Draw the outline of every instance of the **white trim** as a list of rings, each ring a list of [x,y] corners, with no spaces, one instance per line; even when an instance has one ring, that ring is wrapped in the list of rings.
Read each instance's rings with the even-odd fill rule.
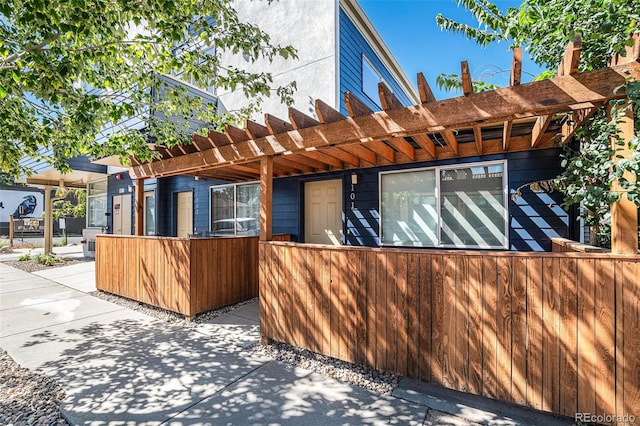
[[[362,8],[356,0],[339,0],[340,7],[342,8],[383,63],[389,67],[389,72],[394,76],[409,98],[416,105],[421,103],[416,90],[407,76],[371,22]]]
[[[378,190],[379,201],[378,205],[379,219],[379,245],[392,247],[403,246],[448,248],[499,249],[508,249],[509,245],[508,178],[507,159],[501,160],[491,160],[479,162],[465,163],[461,163],[449,165],[426,167],[404,169],[400,170],[379,171]],[[441,192],[441,171],[455,169],[479,167],[486,167],[493,165],[502,165],[502,178],[503,186],[502,190],[504,213],[503,221],[504,223],[504,232],[502,245],[466,245],[442,244],[442,206],[440,194]],[[395,244],[387,243],[383,243],[383,233],[382,188],[382,177],[386,175],[425,171],[434,170],[436,177],[434,190],[436,202],[436,210],[437,214],[436,223],[436,234],[437,240],[435,245],[431,245],[418,243],[401,243]]]
[[[91,198],[103,195],[95,195],[89,196],[89,185],[99,182],[103,181],[107,181],[107,185],[104,195],[105,201],[108,205],[108,194],[109,190],[108,181],[108,177],[104,178],[94,180],[86,183],[86,189],[86,218],[85,222],[86,228],[95,229],[100,229],[105,228],[100,226],[89,226],[89,221],[90,217],[89,210],[89,198]],[[108,222],[105,215],[105,227],[108,226],[106,222]],[[107,213],[107,207],[105,204],[105,213]]]

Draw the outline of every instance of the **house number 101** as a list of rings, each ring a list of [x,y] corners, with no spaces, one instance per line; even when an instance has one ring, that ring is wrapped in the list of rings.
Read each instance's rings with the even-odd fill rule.
[[[350,201],[351,199],[351,210],[355,210],[355,202],[356,196],[355,191],[354,184],[351,184]]]

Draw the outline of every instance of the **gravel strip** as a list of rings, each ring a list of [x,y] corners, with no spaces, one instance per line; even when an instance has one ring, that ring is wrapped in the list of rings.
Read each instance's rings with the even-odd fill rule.
[[[34,260],[16,261],[8,261],[2,262],[9,266],[18,269],[28,272],[34,272],[53,268],[73,265],[79,263],[83,262],[85,260],[60,258],[55,258],[57,259],[56,263],[52,266],[44,265],[39,263]]]
[[[264,356],[318,373],[352,385],[356,385],[381,394],[390,395],[394,388],[398,385],[400,377],[396,375],[366,366],[354,364],[312,352],[308,350],[295,347],[284,343],[274,342],[267,345],[257,344],[251,349],[253,355]]]
[[[4,350],[0,349],[0,424],[5,425],[69,425],[60,415],[59,406],[66,394],[54,379],[44,374],[33,372],[17,364]]]

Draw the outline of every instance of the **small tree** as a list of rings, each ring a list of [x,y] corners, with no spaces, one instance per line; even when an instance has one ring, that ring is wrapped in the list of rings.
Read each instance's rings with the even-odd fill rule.
[[[567,43],[575,38],[576,34],[582,34],[583,44],[580,66],[581,71],[605,67],[615,52],[625,55],[625,47],[633,44],[633,35],[639,32],[640,12],[634,0],[576,0],[569,2],[561,0],[529,0],[522,3],[519,8],[510,8],[504,12],[488,0],[461,0],[457,2],[471,12],[478,22],[478,27],[463,24],[440,15],[435,19],[441,28],[462,34],[484,46],[496,42],[507,42],[513,47],[524,46],[536,64],[552,70],[557,69]],[[623,178],[626,171],[636,176],[640,166],[640,154],[638,150],[638,132],[640,128],[636,123],[636,136],[630,141],[622,141],[618,133],[617,124],[624,108],[632,107],[623,102],[613,102],[609,117],[605,108],[595,114],[576,135],[580,140],[580,150],[565,144],[562,163],[566,170],[555,181],[545,186],[561,189],[565,195],[564,208],[580,203],[583,208],[581,216],[592,229],[592,243],[607,247],[610,241],[610,203],[620,200],[621,192],[611,191],[611,184],[617,179],[630,200],[640,206],[640,188],[637,183]],[[639,82],[630,82],[623,88],[635,109],[636,122],[640,122],[638,114]],[[439,76],[438,84],[446,88],[455,88],[457,79],[448,76]],[[632,155],[627,159],[617,162],[611,160],[625,146],[632,150]],[[546,71],[536,78],[542,79],[554,76],[555,71]]]
[[[56,220],[61,217],[82,217],[86,215],[86,190],[82,189],[70,189],[64,199],[55,201],[53,204],[53,218]],[[63,194],[55,194],[59,196]]]
[[[63,172],[68,171],[67,159],[84,153],[98,157],[117,153],[125,163],[131,153],[144,160],[150,159],[154,153],[146,146],[149,141],[171,146],[179,142],[190,143],[191,130],[179,124],[196,119],[213,127],[244,117],[265,97],[275,93],[285,102],[290,101],[295,84],[275,87],[270,73],[265,71],[254,73],[224,64],[222,52],[241,53],[251,60],[295,57],[294,47],[273,44],[269,36],[254,25],[241,22],[230,0],[151,0],[140,2],[125,0],[6,0],[0,4],[0,159],[1,171],[16,176],[32,172],[19,162],[25,156],[47,161]],[[188,96],[186,88],[178,84],[168,84],[163,75],[187,77],[202,87],[214,87],[224,90],[242,90],[251,101],[248,107],[222,116],[198,97]],[[126,121],[147,116],[146,129],[142,131],[126,128]],[[101,131],[115,125],[118,130],[107,136],[104,143],[95,142]],[[154,119],[158,116],[176,117],[180,120]]]

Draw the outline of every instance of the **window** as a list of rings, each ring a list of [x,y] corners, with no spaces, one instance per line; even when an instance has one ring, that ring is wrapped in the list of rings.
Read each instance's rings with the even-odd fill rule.
[[[248,184],[234,184],[211,187],[210,233],[214,236],[226,236],[259,235],[259,227],[260,191],[258,182]]]
[[[144,217],[145,235],[155,235],[155,191],[144,192]]]
[[[381,244],[388,245],[491,248],[507,248],[507,213],[506,162],[494,162],[492,163],[476,163],[463,166],[452,166],[397,172],[380,173],[381,208]]]
[[[107,179],[99,181],[90,182],[87,187],[87,227],[92,228],[96,228],[105,227],[107,224],[106,216],[107,208]]]
[[[392,173],[381,175],[382,225],[382,244],[406,244],[426,246],[437,246],[437,210],[435,189],[436,173],[434,169],[401,173]]]
[[[366,57],[365,55],[362,55],[362,89],[363,93],[369,97],[376,105],[380,106],[379,100],[378,89],[378,83],[384,81],[380,74]]]

